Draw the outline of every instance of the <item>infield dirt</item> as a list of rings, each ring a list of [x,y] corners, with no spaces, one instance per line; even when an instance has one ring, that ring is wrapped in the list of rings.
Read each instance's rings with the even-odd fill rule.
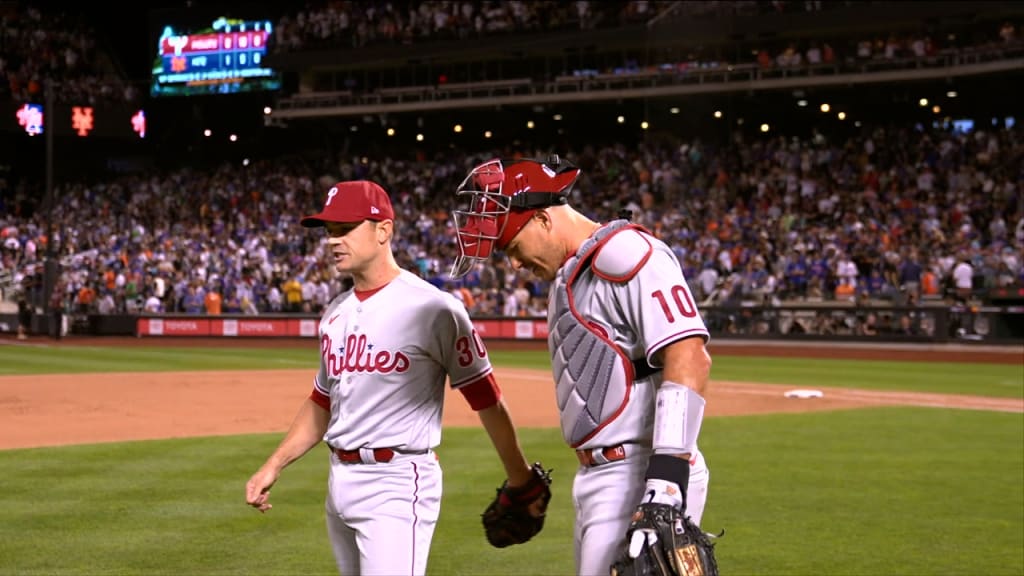
[[[314,367],[300,370],[79,374],[12,376],[0,378],[0,449],[214,435],[278,432],[286,431],[299,405],[311,390]],[[1018,399],[824,388],[823,398],[793,399],[782,395],[793,386],[713,381],[708,394],[707,417],[762,413],[799,412],[813,410],[843,410],[882,405],[902,405],[1024,412],[1024,400]],[[498,367],[495,371],[514,419],[518,426],[535,427],[558,426],[558,419],[551,376],[547,371]],[[449,391],[444,411],[444,426],[477,426],[480,422],[459,394]]]

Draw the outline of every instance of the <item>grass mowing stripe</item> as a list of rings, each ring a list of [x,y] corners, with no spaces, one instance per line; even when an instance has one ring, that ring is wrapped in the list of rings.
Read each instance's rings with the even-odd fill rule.
[[[758,382],[820,387],[838,387],[946,393],[1018,398],[1024,397],[1024,369],[1020,366],[999,364],[887,361],[761,357],[749,357],[721,355],[713,357],[712,380]],[[492,351],[492,360],[496,365],[512,367],[535,367],[547,369],[549,365],[547,353],[542,351]]]
[[[968,394],[999,397],[1024,398],[1024,372],[1019,365],[977,364],[749,357],[721,355],[714,357],[712,380],[734,380],[822,387],[832,386],[858,388]],[[53,348],[23,347],[0,347],[0,364],[7,373],[39,374],[44,373],[85,372],[217,370],[244,370],[316,367],[316,351],[308,348],[211,348],[167,347],[140,348],[62,347],[56,355]],[[546,351],[495,351],[491,352],[492,361],[496,366],[549,369],[550,365]]]
[[[1024,421],[1019,414],[996,414],[974,411],[885,408],[870,410],[710,419],[700,440],[711,469],[710,494],[704,529],[728,531],[718,547],[723,574],[1022,574],[1024,559],[1020,553],[1024,530]],[[971,550],[971,562],[961,559],[962,550]]]
[[[704,528],[728,531],[717,547],[723,574],[1022,574],[1024,561],[1019,552],[1024,530],[1024,421],[1019,415],[953,410],[881,408],[827,413],[716,418],[706,421],[701,441],[712,472]],[[242,504],[243,483],[282,438],[278,434],[0,451],[5,484],[0,494],[0,573],[75,576],[126,574],[306,574],[336,574],[323,524],[327,453],[320,447],[284,471],[273,491],[274,510],[262,516]],[[527,456],[554,467],[553,497],[544,531],[528,545],[499,550],[488,547],[478,517],[504,475],[483,430],[477,428],[448,428],[438,451],[445,474],[444,500],[428,569],[430,575],[573,574],[571,490],[575,459],[556,429],[522,429],[521,438]],[[972,550],[969,564],[962,561],[963,550]]]
[[[174,348],[140,348],[66,347],[59,350],[29,347],[8,349],[0,348],[0,364],[22,373],[34,374],[49,373],[148,371],[199,370],[281,369],[308,366],[315,368],[317,360],[315,351],[294,349],[269,350],[224,348],[220,349]]]
[[[829,360],[790,358],[719,356],[714,359],[711,378],[721,380],[735,380],[826,387],[846,387],[872,389],[918,391],[1020,398],[1024,396],[1024,370],[1019,366],[1000,364],[848,360],[844,359]]]

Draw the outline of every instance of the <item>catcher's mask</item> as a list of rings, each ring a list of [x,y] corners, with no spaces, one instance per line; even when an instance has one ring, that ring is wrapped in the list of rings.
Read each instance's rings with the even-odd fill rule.
[[[567,203],[569,194],[580,173],[580,169],[554,154],[546,161],[530,159],[494,159],[473,168],[456,190],[456,196],[469,195],[469,209],[454,210],[453,215],[456,227],[459,251],[450,273],[451,277],[457,278],[467,274],[476,262],[488,260],[494,250],[503,250],[526,224],[538,209]]]

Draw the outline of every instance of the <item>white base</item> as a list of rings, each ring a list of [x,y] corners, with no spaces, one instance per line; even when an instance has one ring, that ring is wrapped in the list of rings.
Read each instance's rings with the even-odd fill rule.
[[[823,392],[821,390],[801,389],[794,389],[783,393],[786,398],[808,399],[811,398],[820,398],[824,396]]]

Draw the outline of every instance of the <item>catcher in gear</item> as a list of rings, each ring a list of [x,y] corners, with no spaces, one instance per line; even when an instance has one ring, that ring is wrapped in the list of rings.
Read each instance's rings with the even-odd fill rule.
[[[527,542],[543,528],[546,510],[551,497],[551,470],[547,470],[538,462],[531,467],[532,477],[525,485],[510,488],[507,481],[498,489],[495,497],[482,514],[482,520],[488,542],[493,546],[499,548]]]
[[[526,270],[549,284],[548,341],[555,392],[563,436],[581,463],[572,483],[576,516],[574,548],[577,574],[605,574],[620,557],[638,505],[668,505],[699,526],[707,495],[709,472],[698,443],[712,361],[705,347],[709,336],[672,249],[647,230],[623,217],[600,224],[570,205],[571,200],[590,191],[572,191],[582,170],[554,155],[546,160],[516,158],[491,160],[472,168],[455,193],[469,201],[465,208],[453,211],[459,251],[450,275],[457,277],[491,261],[495,251],[502,251],[515,271]],[[655,534],[658,525],[645,525],[654,509],[645,509],[631,534]],[[666,516],[666,525],[675,527],[675,518]]]

